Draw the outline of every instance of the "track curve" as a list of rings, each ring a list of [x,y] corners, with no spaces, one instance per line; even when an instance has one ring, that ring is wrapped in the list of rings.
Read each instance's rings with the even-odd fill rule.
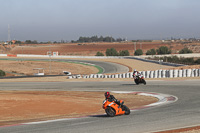
[[[129,68],[126,66],[115,63],[108,62],[98,61],[85,60],[71,59],[51,59],[51,61],[60,61],[65,62],[63,61],[69,62],[67,61],[76,62],[80,62],[94,64],[101,67],[103,69],[104,69],[103,73],[125,73],[129,71]],[[49,61],[49,59],[41,59],[25,58],[1,58],[1,60],[24,60],[29,61],[27,60],[36,61]]]
[[[34,83],[30,82],[22,83],[1,83],[0,90],[50,90],[81,91],[135,91],[150,92],[154,92],[173,95],[178,97],[178,101],[174,103],[161,106],[153,107],[132,112],[129,116],[122,116],[110,118],[103,116],[98,116],[86,118],[58,121],[40,124],[21,125],[9,127],[1,127],[0,129],[1,133],[28,133],[53,133],[57,132],[64,133],[62,132],[73,133],[89,133],[116,132],[137,133],[150,132],[170,129],[177,128],[199,124],[200,118],[200,92],[200,85],[199,80],[187,80],[183,81],[147,81],[149,85],[136,85],[132,82],[67,82],[40,82]]]

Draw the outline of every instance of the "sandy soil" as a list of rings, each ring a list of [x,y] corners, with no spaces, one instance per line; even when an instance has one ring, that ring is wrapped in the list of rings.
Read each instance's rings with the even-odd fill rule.
[[[65,91],[26,91],[0,91],[0,126],[9,124],[13,124],[32,121],[46,120],[53,119],[64,118],[77,117],[91,115],[102,114],[106,112],[102,109],[102,102],[104,99],[104,92],[77,92],[69,91],[71,92]],[[144,96],[141,96],[133,94],[113,94],[118,99],[123,99],[126,105],[131,109],[137,108],[141,106],[156,102],[157,100],[156,98]]]
[[[125,50],[129,50],[130,54],[133,55],[134,49],[134,43],[132,42],[127,42],[125,43],[82,43],[79,45],[81,43],[76,43],[72,44],[73,43],[63,44],[59,44],[37,45],[33,44],[35,45],[18,46],[14,46],[11,51],[9,51],[10,53],[15,54],[42,54],[46,55],[47,53],[47,51],[58,51],[60,55],[94,55],[99,51],[103,53],[105,53],[106,49],[110,48],[114,48],[118,51]],[[157,48],[161,46],[168,46],[168,44],[154,43],[143,43],[142,48],[145,52],[147,49],[156,48]],[[140,47],[139,43],[136,47],[138,50]]]
[[[132,55],[134,54],[135,47],[134,42],[124,42],[118,43],[114,42],[110,43],[105,43],[99,42],[97,43],[77,43],[57,44],[23,44],[23,46],[21,46],[13,45],[11,50],[5,50],[7,49],[2,46],[1,47],[3,53],[20,54],[42,54],[46,55],[48,51],[58,51],[60,55],[88,55],[86,56],[95,55],[98,51],[104,53],[105,53],[106,49],[110,48],[114,48],[118,51],[124,50],[128,50],[131,56]],[[200,52],[199,47],[200,49],[200,43],[172,43],[152,42],[141,42],[143,43],[137,42],[136,45],[136,49],[142,49],[145,54],[147,50],[152,49],[152,48],[157,49],[162,46],[166,46],[171,49],[173,53],[178,53],[180,49],[182,49],[185,47],[187,47],[195,52],[199,53]]]
[[[63,75],[63,71],[68,71],[74,74],[85,74],[98,73],[99,71],[98,69],[92,66],[88,66],[79,64],[63,62],[59,62],[37,61],[27,61],[17,60],[17,58],[16,57],[16,61],[6,60],[0,60],[0,70],[17,73],[19,74],[32,75],[35,73],[37,73],[37,70],[33,70],[33,69],[38,68],[44,68],[44,71],[45,75],[50,75],[48,74],[55,75]],[[9,74],[8,76],[10,76]]]

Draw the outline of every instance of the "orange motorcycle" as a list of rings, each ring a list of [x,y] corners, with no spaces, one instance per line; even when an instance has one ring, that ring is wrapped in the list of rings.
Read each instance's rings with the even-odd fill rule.
[[[105,111],[108,116],[113,117],[116,115],[124,115],[122,114],[129,115],[130,113],[130,109],[125,105],[120,105],[120,106],[113,101],[111,102],[107,100],[104,100],[103,103],[103,109],[105,109]],[[120,103],[123,103],[123,100],[120,100]]]

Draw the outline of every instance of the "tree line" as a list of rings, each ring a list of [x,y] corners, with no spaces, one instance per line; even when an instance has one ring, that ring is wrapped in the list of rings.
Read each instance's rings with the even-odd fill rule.
[[[118,51],[114,48],[109,48],[111,49],[107,49],[105,54],[107,55],[105,56],[129,56],[130,55],[128,50],[124,50],[117,52]],[[104,54],[103,53],[98,51],[96,54],[96,56],[104,56]]]
[[[146,55],[157,55],[155,54],[159,55],[170,54],[172,53],[171,49],[169,49],[169,48],[165,46],[162,46],[157,49],[151,49],[146,52]],[[180,50],[179,53],[180,54],[194,53],[193,52],[193,51],[187,48],[184,48]],[[143,53],[144,52],[140,49],[139,49],[135,51],[135,55],[142,55]]]
[[[166,46],[162,46],[157,49],[151,49],[146,52],[146,55],[158,55],[171,54],[171,50],[167,47]],[[105,54],[107,55],[105,56],[129,56],[130,54],[128,50],[124,50],[117,52],[115,48],[110,48],[112,49],[107,49]],[[179,54],[183,54],[192,53],[192,50],[191,50],[187,48],[183,48],[183,49],[179,51]],[[143,50],[141,49],[137,49],[134,53],[135,56],[138,56],[143,55]],[[96,56],[104,56],[104,54],[100,52],[98,52],[97,51]]]
[[[79,43],[94,42],[118,42],[125,41],[125,39],[119,38],[116,39],[112,37],[108,36],[104,37],[103,36],[97,37],[99,36],[85,37],[81,37],[83,36],[79,37],[80,38],[76,41],[72,41],[74,44],[74,42]]]
[[[163,62],[178,63],[179,64],[194,65],[199,65],[200,63],[200,58],[196,59],[192,58],[188,58],[182,57],[173,56],[169,57],[165,56],[163,57],[159,57],[149,58],[147,59],[156,60],[163,60]]]

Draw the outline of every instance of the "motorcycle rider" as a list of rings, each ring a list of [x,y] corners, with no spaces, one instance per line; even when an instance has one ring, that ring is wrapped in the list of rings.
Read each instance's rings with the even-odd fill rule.
[[[114,101],[115,103],[119,105],[119,107],[123,105],[124,102],[120,103],[120,101],[116,99],[113,95],[110,95],[110,92],[105,92],[105,95],[104,93],[106,100],[108,100],[110,102]]]
[[[135,79],[138,75],[140,79],[141,77],[142,79],[143,75],[137,71],[136,70],[135,68],[133,72],[133,76]]]

